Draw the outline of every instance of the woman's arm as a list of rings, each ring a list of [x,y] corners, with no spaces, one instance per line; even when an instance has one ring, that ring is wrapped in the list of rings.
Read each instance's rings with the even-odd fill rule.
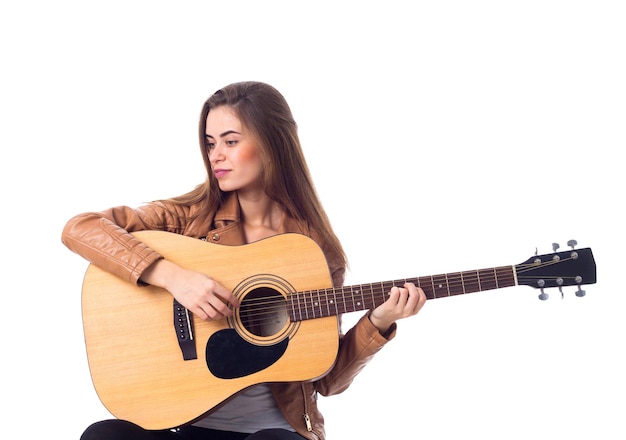
[[[231,314],[231,307],[238,307],[239,303],[230,292],[207,275],[185,269],[169,261],[164,260],[161,255],[133,236],[132,232],[143,230],[160,230],[183,234],[187,231],[191,216],[187,208],[179,205],[167,206],[161,203],[152,203],[137,209],[124,206],[112,208],[105,211],[81,214],[69,220],[62,233],[62,241],[70,249],[94,264],[126,281],[136,284],[150,284],[166,289],[183,305],[202,319],[220,319]]]

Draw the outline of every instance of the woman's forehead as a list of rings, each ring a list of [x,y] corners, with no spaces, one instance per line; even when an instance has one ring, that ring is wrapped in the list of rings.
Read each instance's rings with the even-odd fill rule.
[[[242,122],[234,109],[224,106],[220,106],[210,111],[207,116],[206,125],[206,135],[218,136],[227,130],[241,132],[245,129]]]

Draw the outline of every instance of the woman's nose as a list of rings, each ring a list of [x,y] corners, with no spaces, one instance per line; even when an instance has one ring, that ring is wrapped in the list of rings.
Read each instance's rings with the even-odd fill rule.
[[[209,152],[209,158],[211,162],[215,162],[223,159],[223,148],[218,142]]]

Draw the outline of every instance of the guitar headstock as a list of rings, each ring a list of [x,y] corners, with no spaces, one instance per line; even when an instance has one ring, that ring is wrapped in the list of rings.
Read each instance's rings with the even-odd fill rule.
[[[518,284],[540,289],[539,299],[544,300],[548,298],[548,294],[543,290],[549,288],[558,288],[563,296],[562,288],[568,286],[577,286],[576,296],[581,297],[586,293],[580,286],[596,283],[596,264],[590,248],[575,249],[576,242],[571,240],[567,243],[573,248],[567,251],[557,252],[559,245],[553,244],[554,253],[534,256],[522,263],[515,266]]]

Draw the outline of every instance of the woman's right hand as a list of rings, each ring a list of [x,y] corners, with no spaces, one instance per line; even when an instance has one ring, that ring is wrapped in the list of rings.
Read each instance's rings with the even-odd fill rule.
[[[236,297],[229,290],[207,275],[183,268],[167,260],[161,259],[152,264],[140,277],[143,282],[163,288],[169,291],[179,303],[200,318],[208,321],[221,319],[225,317],[232,316],[233,308],[238,308],[240,304]]]

